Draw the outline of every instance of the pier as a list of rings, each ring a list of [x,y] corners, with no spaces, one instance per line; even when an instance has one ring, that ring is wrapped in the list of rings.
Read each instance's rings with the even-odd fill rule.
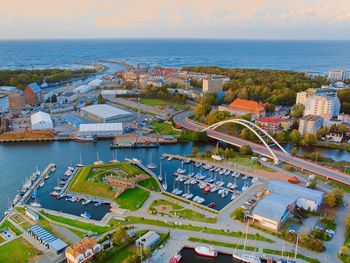
[[[19,204],[26,204],[26,203],[29,199],[32,192],[36,189],[37,189],[41,182],[44,180],[47,175],[49,175],[56,166],[54,163],[50,163],[44,170],[41,174],[32,184],[32,185],[21,198],[18,203]]]

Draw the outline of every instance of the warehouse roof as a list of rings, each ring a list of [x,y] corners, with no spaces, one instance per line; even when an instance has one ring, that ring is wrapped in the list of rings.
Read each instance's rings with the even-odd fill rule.
[[[51,118],[50,115],[50,114],[40,111],[38,112],[37,112],[31,115],[31,124],[40,123],[45,122],[53,124],[51,123],[53,123]]]
[[[268,184],[267,189],[271,190],[272,192],[280,195],[293,197],[296,198],[304,198],[304,199],[316,202],[323,198],[323,192],[315,190],[289,183],[276,180],[273,180]]]
[[[37,83],[30,83],[32,84],[28,84],[28,87],[35,93],[37,93],[41,91],[41,90]]]
[[[273,193],[271,193],[260,200],[253,210],[252,213],[275,221],[279,221],[283,216],[285,212],[289,205],[290,205],[296,201],[296,198],[293,198],[289,196],[283,196],[279,194],[276,194],[272,192]]]
[[[46,245],[48,245],[52,248],[57,251],[60,251],[67,247],[67,245],[65,242],[60,239],[59,239],[40,226],[38,225],[34,225],[28,229],[28,232],[34,234],[36,237],[38,239]]]
[[[92,124],[80,124],[79,132],[99,131],[110,131],[121,130],[123,129],[122,124],[123,123],[94,123]]]
[[[95,104],[97,105],[92,105],[81,108],[81,110],[82,110],[91,114],[99,116],[99,117],[107,119],[108,118],[114,117],[120,115],[132,115],[131,113],[126,111],[119,108],[104,104]]]

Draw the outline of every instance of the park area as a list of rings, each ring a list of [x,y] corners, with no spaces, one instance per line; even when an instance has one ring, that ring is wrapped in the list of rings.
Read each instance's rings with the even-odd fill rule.
[[[123,162],[108,164],[92,165],[81,168],[69,186],[67,190],[76,193],[85,194],[102,197],[102,198],[113,199],[116,193],[111,186],[103,182],[103,177],[111,175],[124,177],[130,179],[135,179],[138,175],[145,175],[141,170],[134,166],[130,164]]]
[[[0,254],[1,262],[12,263],[21,263],[21,262],[25,263],[29,262],[29,260],[38,255],[39,255],[39,251],[37,250],[30,244],[24,239],[20,237],[12,241],[1,246],[0,247]]]

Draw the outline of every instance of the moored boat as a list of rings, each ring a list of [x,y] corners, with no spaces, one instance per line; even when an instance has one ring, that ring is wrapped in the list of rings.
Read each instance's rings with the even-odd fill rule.
[[[169,263],[179,263],[180,262],[182,258],[181,254],[177,253],[169,260]]]
[[[198,246],[196,247],[195,248],[195,253],[200,256],[215,258],[218,256],[218,253],[214,248],[205,246]]]

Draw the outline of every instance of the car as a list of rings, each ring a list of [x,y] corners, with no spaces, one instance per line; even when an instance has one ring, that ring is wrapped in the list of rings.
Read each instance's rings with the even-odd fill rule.
[[[335,231],[330,229],[327,229],[326,231],[327,235],[331,236],[335,235]]]
[[[131,232],[130,235],[132,238],[136,238],[137,236],[138,235],[134,232]]]

